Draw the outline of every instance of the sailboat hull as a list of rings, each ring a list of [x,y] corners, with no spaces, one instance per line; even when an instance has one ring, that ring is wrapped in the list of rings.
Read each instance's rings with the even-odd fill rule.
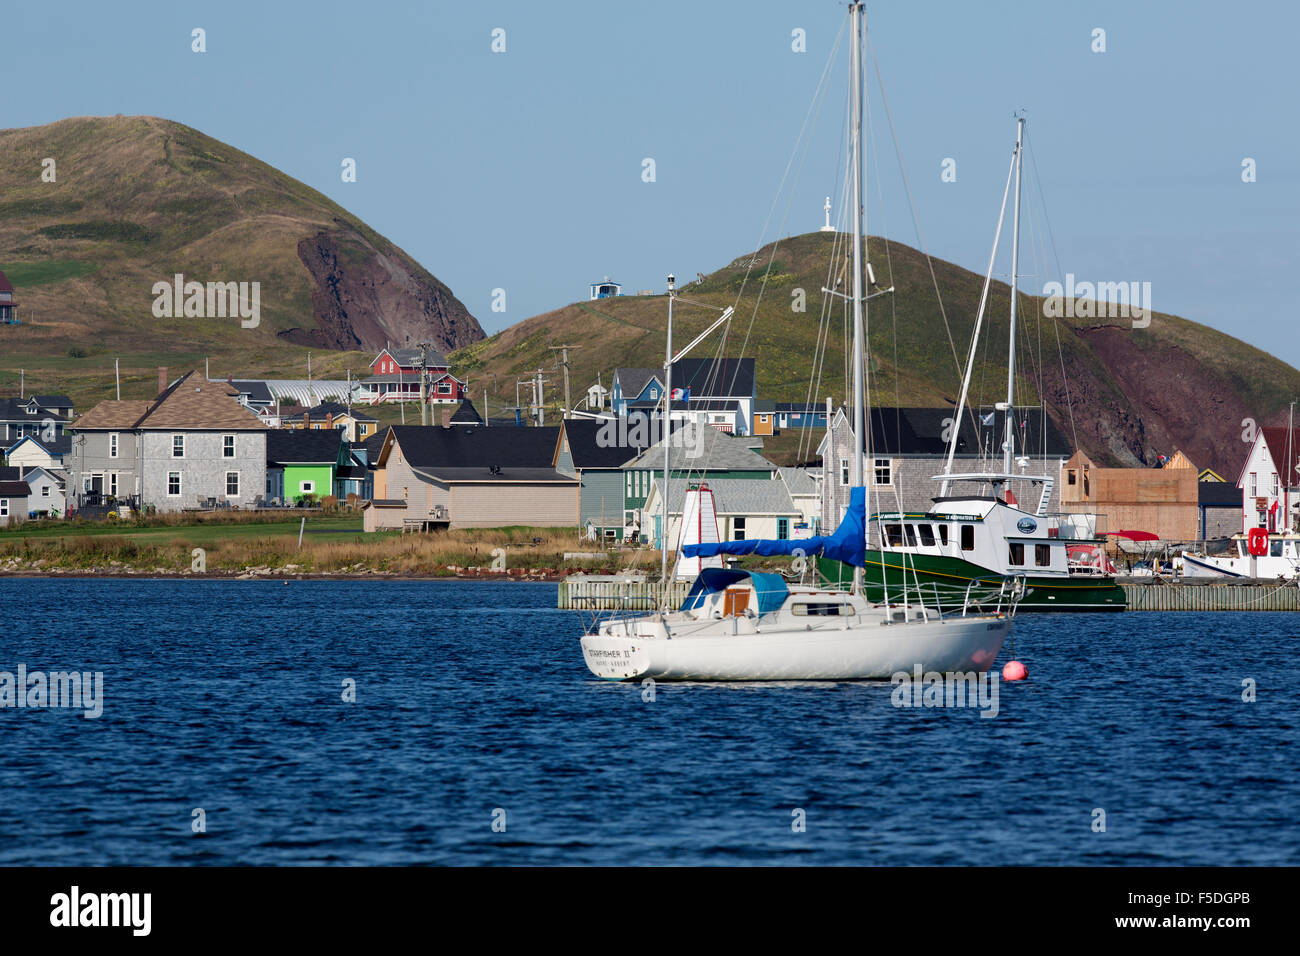
[[[903,597],[904,581],[914,598],[918,584],[926,601],[948,611],[962,608],[970,583],[975,580],[972,595],[996,593],[1002,585],[1002,576],[969,562],[945,556],[867,550],[863,573],[863,593],[871,601],[899,600]],[[1124,611],[1127,607],[1126,593],[1111,577],[1100,575],[1045,576],[1028,574],[1025,579],[1025,592],[1017,606],[1017,611],[1084,612]],[[846,585],[852,581],[852,568],[839,562],[819,559],[817,567],[823,583],[832,586]]]
[[[912,673],[918,665],[925,672],[985,672],[992,666],[1010,630],[1010,618],[986,616],[885,624],[877,623],[814,631],[765,631],[757,633],[669,638],[631,634],[592,634],[580,639],[588,668],[599,677],[615,680],[704,681],[764,681],[889,679],[898,672]]]

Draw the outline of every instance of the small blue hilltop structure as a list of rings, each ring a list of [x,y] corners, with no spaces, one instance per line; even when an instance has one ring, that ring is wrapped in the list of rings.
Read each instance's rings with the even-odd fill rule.
[[[602,282],[594,283],[590,284],[590,300],[594,300],[614,297],[618,297],[623,295],[621,284],[612,281],[607,275]]]

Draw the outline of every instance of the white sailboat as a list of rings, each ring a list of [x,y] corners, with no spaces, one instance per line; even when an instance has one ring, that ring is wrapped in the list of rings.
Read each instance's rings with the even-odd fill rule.
[[[905,591],[902,602],[871,600],[863,593],[861,573],[865,554],[865,416],[862,175],[862,2],[849,4],[853,38],[851,90],[852,103],[851,168],[854,233],[852,294],[853,330],[854,447],[850,507],[833,535],[801,540],[752,540],[688,545],[681,549],[685,557],[710,557],[722,554],[801,554],[835,559],[855,568],[853,590],[787,586],[780,575],[712,568],[702,569],[682,608],[628,616],[605,620],[580,639],[585,661],[594,675],[613,680],[637,679],[718,681],[887,679],[899,672],[985,672],[991,667],[1010,631],[1018,590],[1015,579],[1006,579],[995,601],[986,601],[982,611],[964,601],[960,610],[946,613]],[[667,373],[671,375],[673,286],[670,280]],[[668,489],[670,442],[665,443],[664,489]],[[669,581],[665,544],[663,580]]]

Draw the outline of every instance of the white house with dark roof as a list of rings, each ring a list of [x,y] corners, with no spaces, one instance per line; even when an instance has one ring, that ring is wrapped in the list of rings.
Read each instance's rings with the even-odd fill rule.
[[[721,358],[712,359],[682,358],[672,368],[673,418],[679,418],[677,412],[725,432],[738,435],[751,435],[756,394],[755,362],[753,358]],[[662,369],[616,368],[610,394],[610,406],[615,416],[649,415],[662,405],[666,376]]]
[[[59,469],[37,467],[23,468],[22,479],[29,485],[28,513],[56,517],[60,517],[66,514],[66,492],[67,473]]]
[[[802,516],[800,509],[795,505],[784,482],[779,480],[763,481],[729,478],[708,478],[698,479],[670,478],[668,510],[668,547],[675,548],[679,539],[681,517],[687,490],[708,487],[713,492],[720,540],[769,539],[790,539]],[[643,526],[648,532],[647,540],[656,547],[662,546],[660,532],[663,525],[661,489],[663,480],[661,475],[652,481],[645,505]]]

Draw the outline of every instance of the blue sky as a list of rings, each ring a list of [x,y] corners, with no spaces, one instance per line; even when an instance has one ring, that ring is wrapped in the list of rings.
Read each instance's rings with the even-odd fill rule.
[[[661,288],[667,271],[687,279],[719,267],[766,240],[817,229],[824,196],[837,191],[846,68],[840,59],[793,189],[777,190],[846,8],[842,0],[620,3],[552,2],[150,2],[106,4],[97,1],[13,6],[5,12],[7,90],[1,126],[32,126],[75,115],[152,114],[186,123],[261,158],[329,195],[400,245],[451,287],[490,332],[587,295],[587,284],[608,274],[632,289]],[[1023,109],[1062,270],[1091,281],[1150,281],[1154,308],[1208,323],[1300,366],[1289,285],[1300,249],[1300,132],[1295,111],[1300,6],[1284,3],[891,2],[868,6],[868,20],[929,250],[976,271],[984,270],[1013,134],[1012,110]],[[873,91],[869,229],[918,244],[877,92]],[[1025,236],[1022,269],[1031,288],[1060,275],[1035,265],[1036,236]],[[342,158],[357,159],[357,183],[340,181]],[[206,30],[207,53],[191,53],[192,28]],[[941,162],[956,159],[957,182],[940,182]],[[1257,161],[1257,182],[1241,182],[1245,157]],[[505,29],[506,53],[491,52],[492,30]],[[506,289],[505,313],[490,310],[494,288]],[[1092,52],[1094,28],[1106,30],[1106,53]],[[656,182],[641,181],[645,157],[656,160]],[[807,53],[792,52],[794,29],[805,30]]]

